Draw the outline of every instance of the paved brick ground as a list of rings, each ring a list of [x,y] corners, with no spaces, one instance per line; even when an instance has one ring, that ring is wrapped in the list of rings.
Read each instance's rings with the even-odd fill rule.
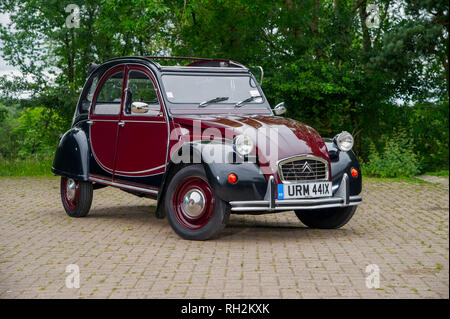
[[[64,212],[60,202],[57,178],[0,178],[0,298],[104,298],[176,298],[347,298],[449,298],[449,292],[449,218],[448,184],[382,182],[374,180],[365,180],[363,197],[365,201],[349,224],[338,230],[313,230],[305,228],[292,212],[261,216],[232,216],[229,225],[217,240],[204,242],[181,241],[171,229],[167,221],[154,218],[154,201],[138,198],[115,189],[107,188],[96,191],[90,216],[80,219],[69,218]],[[70,289],[65,286],[67,264],[78,264],[81,275],[79,289]],[[366,288],[367,264],[377,264],[380,270],[380,289]]]

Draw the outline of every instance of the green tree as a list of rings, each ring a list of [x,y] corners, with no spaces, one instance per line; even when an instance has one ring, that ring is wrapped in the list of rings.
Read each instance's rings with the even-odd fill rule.
[[[367,159],[371,151],[368,146],[371,142],[380,153],[385,146],[387,137],[393,135],[395,129],[401,128],[414,139],[414,149],[425,166],[448,165],[448,157],[443,156],[444,145],[448,145],[448,68],[448,3],[440,0],[252,0],[75,0],[0,0],[0,12],[10,13],[11,25],[0,27],[0,40],[3,44],[1,56],[20,69],[24,75],[20,78],[0,79],[1,96],[10,98],[27,90],[32,98],[22,102],[23,108],[44,107],[49,111],[40,115],[56,114],[69,126],[79,92],[86,77],[85,69],[90,62],[102,62],[112,57],[128,55],[159,55],[199,56],[234,59],[247,65],[262,65],[265,71],[264,90],[271,103],[286,101],[288,108],[288,115],[314,127],[324,136],[332,136],[344,129],[353,132],[356,141],[355,148],[359,156]],[[65,24],[68,14],[65,9],[71,2],[81,7],[79,28],[68,28]],[[373,28],[366,22],[372,18],[369,7],[377,5],[379,26]],[[433,128],[426,133],[420,128],[428,121],[433,124]],[[438,117],[447,114],[445,119]]]

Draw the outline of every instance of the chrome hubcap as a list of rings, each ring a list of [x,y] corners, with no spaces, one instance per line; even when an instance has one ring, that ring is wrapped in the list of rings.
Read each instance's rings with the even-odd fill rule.
[[[191,217],[196,217],[200,215],[202,213],[205,206],[205,198],[202,192],[198,189],[193,189],[188,191],[185,195],[183,199],[182,207],[184,212]]]
[[[72,179],[68,179],[67,182],[66,192],[67,198],[71,201],[75,199],[76,189],[76,184],[74,180]]]

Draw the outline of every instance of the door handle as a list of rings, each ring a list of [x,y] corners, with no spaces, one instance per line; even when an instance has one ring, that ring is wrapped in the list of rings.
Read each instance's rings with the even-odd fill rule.
[[[119,121],[118,124],[119,126],[124,127],[125,126],[125,122],[123,121]]]

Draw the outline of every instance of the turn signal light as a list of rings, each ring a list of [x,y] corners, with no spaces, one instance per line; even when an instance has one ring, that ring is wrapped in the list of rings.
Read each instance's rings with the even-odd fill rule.
[[[237,175],[233,173],[230,173],[228,176],[228,180],[231,184],[235,184],[237,181]]]
[[[357,178],[358,176],[358,171],[354,168],[351,169],[351,174],[353,178]]]

